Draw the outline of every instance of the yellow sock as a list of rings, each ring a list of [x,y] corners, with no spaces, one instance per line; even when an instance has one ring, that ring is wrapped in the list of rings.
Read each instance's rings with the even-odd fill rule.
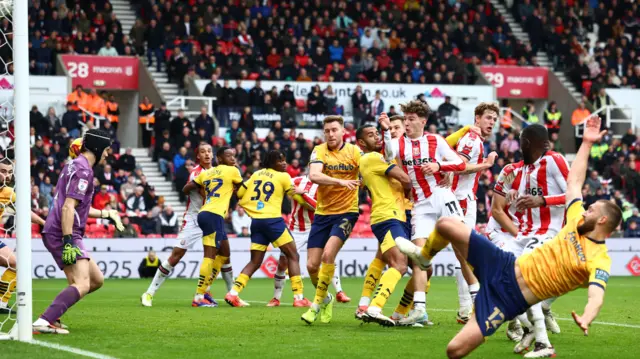
[[[335,270],[335,264],[322,263],[318,277],[318,281],[316,287],[316,292],[314,300],[314,303],[318,305],[322,304],[324,300],[327,296],[329,286],[331,285]]]
[[[431,283],[431,278],[428,278],[427,283],[425,289],[425,294],[429,294],[428,293],[430,289]]]
[[[200,267],[200,270],[198,284],[196,294],[205,294],[208,286],[210,282],[209,280],[211,276],[214,260],[210,258],[204,257]]]
[[[300,275],[290,277],[292,292],[293,290],[294,297],[297,296],[303,296],[303,284],[302,279]]]
[[[428,260],[432,260],[438,252],[448,246],[450,242],[443,237],[435,230],[430,234],[426,244],[421,251],[422,256]]]
[[[402,275],[397,269],[393,268],[389,268],[381,277],[372,301],[371,306],[383,308],[389,298],[393,292]]]
[[[409,291],[405,288],[403,295],[398,305],[395,310],[395,312],[404,316],[407,315],[411,308],[413,303],[413,293]]]
[[[8,302],[12,296],[12,294],[15,290],[16,284],[16,273],[14,269],[9,268],[5,270],[5,271],[0,279],[0,300],[5,303],[9,303]]]
[[[384,262],[377,258],[374,258],[372,262],[371,262],[365,275],[365,279],[362,290],[362,297],[370,298],[374,291],[379,280],[383,270],[385,266]]]
[[[211,276],[209,285],[211,285],[215,280],[220,272],[223,264],[230,258],[228,257],[217,255],[213,263]]]
[[[242,291],[246,286],[250,278],[249,276],[243,273],[241,273],[235,281],[233,286],[232,291],[238,294],[242,292]]]
[[[318,273],[309,273],[310,278],[312,283],[314,287],[317,287],[318,281]]]

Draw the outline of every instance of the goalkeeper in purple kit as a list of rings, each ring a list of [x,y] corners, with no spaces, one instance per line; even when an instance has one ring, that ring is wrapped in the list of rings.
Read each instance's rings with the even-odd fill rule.
[[[70,285],[60,292],[53,302],[33,324],[33,333],[68,334],[68,330],[59,324],[59,318],[73,305],[86,295],[99,289],[103,285],[104,276],[85,248],[83,242],[87,218],[109,218],[115,221],[116,225],[122,225],[117,211],[102,211],[91,208],[92,199],[94,192],[94,167],[104,163],[111,140],[108,134],[101,130],[91,129],[85,134],[80,155],[74,160],[69,162],[64,166],[57,184],[53,205],[44,227],[42,238],[44,244],[66,276]]]

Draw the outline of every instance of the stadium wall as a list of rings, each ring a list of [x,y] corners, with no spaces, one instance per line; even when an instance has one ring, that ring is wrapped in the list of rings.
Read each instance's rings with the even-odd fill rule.
[[[130,239],[85,239],[84,244],[107,278],[139,278],[137,268],[149,250],[155,250],[162,261],[168,257],[176,239],[161,238],[153,239],[149,238],[145,239],[132,238]],[[344,277],[363,277],[378,247],[378,240],[371,238],[348,240],[336,259],[337,271]],[[611,276],[640,276],[640,238],[628,239],[607,239],[607,244],[612,262]],[[64,278],[63,272],[59,270],[41,241],[37,240],[33,242],[32,278]],[[171,276],[181,278],[197,278],[199,274],[199,265],[202,258],[202,247],[200,243],[193,250],[188,251]],[[250,259],[250,238],[231,238],[231,263],[238,272]],[[451,250],[445,250],[437,256],[434,262],[434,272],[436,276],[454,276],[455,256]],[[253,277],[260,278],[272,278],[276,268],[279,250],[269,249],[261,268]],[[306,250],[302,250],[300,254],[301,263],[306,263]],[[7,239],[9,247],[15,246],[15,239]],[[307,275],[305,265],[301,266],[303,275]]]
[[[70,90],[70,79],[65,76],[38,76],[30,75],[29,82],[30,104],[37,106],[40,112],[46,115],[49,107],[54,107],[57,115],[61,115],[66,109],[66,99],[67,95]],[[0,79],[0,97],[4,99],[13,97],[14,80],[14,76],[2,76]]]

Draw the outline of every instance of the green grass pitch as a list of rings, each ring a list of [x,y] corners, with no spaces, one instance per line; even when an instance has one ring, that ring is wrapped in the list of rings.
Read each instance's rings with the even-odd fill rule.
[[[343,286],[354,302],[347,304],[335,304],[333,323],[308,326],[299,319],[304,310],[289,306],[292,299],[288,280],[283,298],[287,304],[277,308],[264,307],[272,294],[272,281],[260,279],[250,281],[241,297],[253,305],[247,308],[232,308],[221,300],[219,308],[191,308],[190,304],[197,280],[167,280],[155,297],[152,309],[140,306],[139,297],[147,288],[150,280],[108,280],[100,291],[87,297],[71,309],[63,319],[72,332],[67,336],[37,336],[36,339],[73,347],[119,358],[327,358],[388,358],[398,357],[444,358],[447,343],[462,327],[455,322],[457,292],[453,278],[435,278],[427,298],[428,313],[435,326],[427,328],[384,328],[374,324],[363,325],[354,319],[354,312],[360,295],[362,278],[343,279]],[[640,347],[640,315],[637,308],[640,296],[640,279],[619,276],[610,280],[603,309],[595,324],[591,328],[589,337],[585,337],[569,318],[572,309],[581,313],[586,302],[586,290],[578,290],[556,301],[553,309],[561,319],[562,334],[549,336],[560,358],[637,358]],[[0,343],[0,358],[71,358],[73,354],[33,345],[6,341]],[[506,339],[504,326],[473,354],[471,358],[513,358],[513,343]],[[35,280],[34,285],[34,315],[41,313],[65,284],[63,280]],[[384,311],[390,315],[406,282],[405,276]],[[214,284],[213,292],[216,299],[225,296],[224,283],[220,278]],[[313,289],[309,281],[305,279],[305,296],[313,299]]]

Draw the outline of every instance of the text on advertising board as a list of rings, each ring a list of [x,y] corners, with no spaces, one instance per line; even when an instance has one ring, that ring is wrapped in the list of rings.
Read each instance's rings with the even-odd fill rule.
[[[108,89],[115,90],[138,90],[138,66],[139,60],[134,57],[114,57],[71,55],[64,55],[60,57],[72,80],[72,86],[81,85],[86,88]]]
[[[497,90],[497,97],[502,98],[524,98],[528,99],[539,98],[548,98],[548,72],[547,68],[533,67],[503,66],[481,66],[480,68],[486,78]]]

